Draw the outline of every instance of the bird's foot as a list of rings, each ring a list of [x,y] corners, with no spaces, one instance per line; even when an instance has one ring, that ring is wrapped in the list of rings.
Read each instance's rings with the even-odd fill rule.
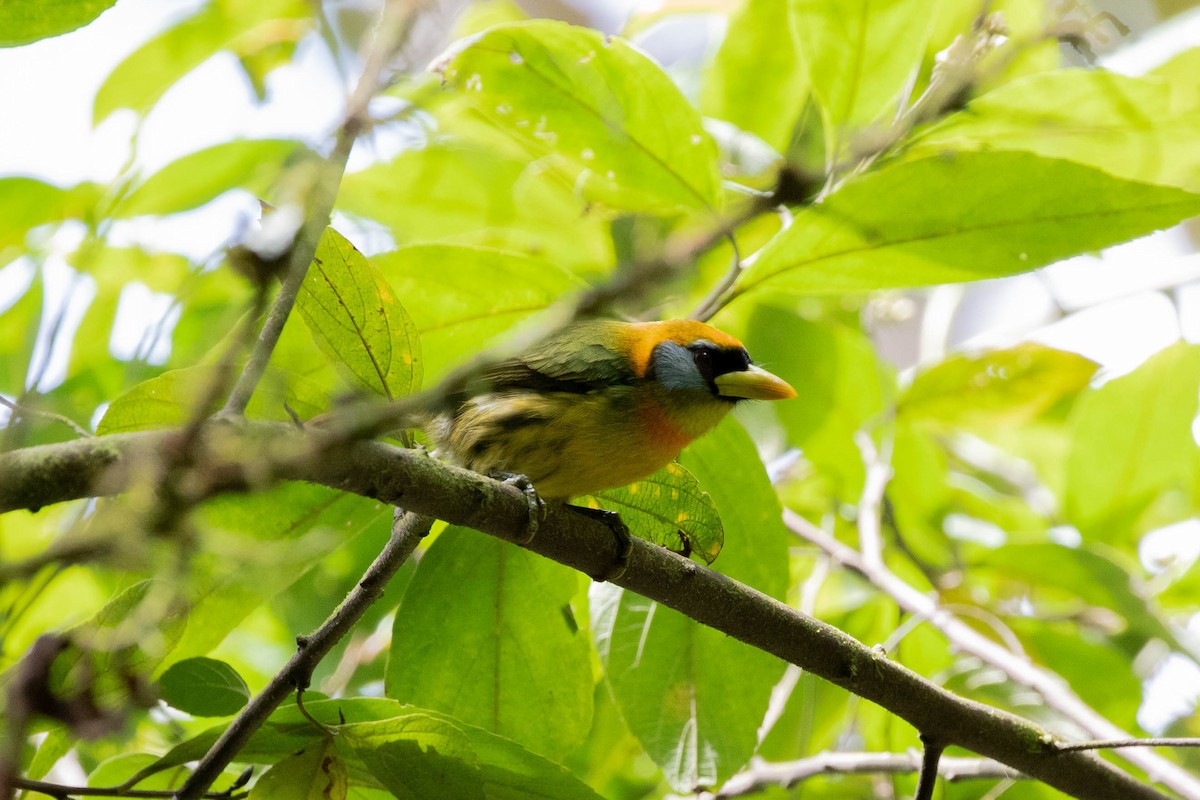
[[[510,473],[492,473],[492,477],[516,488],[522,491],[525,496],[528,507],[529,520],[527,528],[523,536],[515,542],[521,546],[526,546],[535,538],[541,522],[545,516],[545,505],[530,480],[525,475]]]
[[[599,576],[592,576],[594,581],[603,582],[612,581],[621,577],[626,570],[633,545],[630,531],[617,512],[581,506],[568,505],[567,507],[580,514],[603,523],[607,526],[612,533],[616,544],[617,555],[614,562],[607,572]]]

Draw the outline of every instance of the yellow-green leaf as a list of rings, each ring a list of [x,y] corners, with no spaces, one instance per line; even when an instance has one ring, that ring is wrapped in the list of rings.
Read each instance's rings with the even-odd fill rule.
[[[706,76],[700,109],[707,115],[725,120],[757,136],[779,152],[785,152],[791,139],[794,127],[806,101],[809,86],[807,72],[800,57],[796,35],[789,18],[789,0],[748,0],[740,10],[730,18],[727,33]]]
[[[822,202],[798,213],[793,224],[767,244],[742,280],[738,293],[770,289],[806,294],[834,294],[985,279],[1022,273],[1070,256],[1116,244],[1170,226],[1200,212],[1200,196],[1173,187],[1131,182],[1086,165],[1020,152],[961,153],[893,165],[852,180]]]
[[[828,126],[835,134],[867,124],[895,111],[904,89],[909,83],[920,62],[931,28],[935,3],[924,0],[790,0],[793,28],[799,40],[802,58],[807,67],[813,93],[821,104]]]
[[[900,412],[908,418],[939,426],[976,424],[990,426],[1001,423],[1015,424],[1029,421],[1060,401],[1085,389],[1098,367],[1095,363],[1077,354],[1053,349],[1036,343],[1023,343],[1015,347],[978,354],[956,354],[917,375],[900,400]]]
[[[468,43],[441,67],[448,84],[472,99],[477,110],[497,129],[510,135],[538,154],[550,154],[574,176],[586,197],[619,209],[666,212],[684,209],[711,209],[718,203],[720,185],[715,144],[702,127],[700,116],[658,64],[623,40],[556,21],[538,20],[496,26]]]
[[[401,153],[394,159],[346,176],[338,197],[338,208],[387,224],[399,244],[437,241],[486,246],[538,256],[577,272],[599,272],[612,263],[612,246],[605,216],[587,212],[585,200],[555,173],[527,169],[529,165],[491,149],[457,142],[439,143]]]
[[[411,319],[380,271],[335,230],[326,229],[297,298],[296,306],[318,345],[331,359],[347,368],[358,384],[391,400],[409,394],[419,389],[422,375],[419,337]]]
[[[125,58],[108,76],[97,92],[93,112],[93,122],[98,125],[117,109],[128,108],[139,114],[147,113],[173,84],[220,50],[231,49],[242,59],[275,47],[285,41],[296,42],[308,32],[312,25],[312,8],[302,0],[267,0],[251,3],[211,0],[198,12],[151,39]]]
[[[0,47],[18,46],[66,33],[88,25],[103,12],[115,4],[116,0],[5,0],[0,6]]]
[[[413,245],[372,259],[405,302],[419,333],[425,369],[432,381],[448,369],[493,344],[501,334],[562,299],[587,288],[587,284],[563,268],[549,261],[520,254],[478,247],[447,245]]]
[[[650,476],[627,486],[596,493],[589,505],[618,512],[634,534],[685,556],[695,554],[710,565],[720,552],[724,542],[724,530],[714,503],[691,474],[677,463],[673,463]]]
[[[348,781],[346,766],[336,751],[333,738],[328,736],[318,742],[310,744],[273,765],[256,781],[249,794],[249,800],[343,800],[347,797]]]
[[[236,140],[215,145],[183,156],[167,165],[137,186],[116,210],[116,216],[127,217],[147,214],[166,215],[196,208],[233,189],[243,189],[258,195],[264,194],[298,154],[310,152],[298,142],[280,139]]]
[[[923,131],[906,148],[906,158],[914,159],[954,151],[1021,150],[1087,164],[1131,180],[1175,185],[1194,190],[1200,188],[1200,99],[1193,90],[1196,78],[1130,77],[1093,69],[1075,69],[1036,74],[1007,84],[970,102],[966,109]]]
[[[1089,541],[1124,543],[1135,530],[1136,519],[1157,495],[1171,489],[1190,492],[1197,465],[1197,446],[1192,429],[1200,401],[1200,347],[1180,342],[1159,352],[1133,372],[1113,380],[1081,397],[1071,418],[1071,450],[1067,462],[1066,513]]]

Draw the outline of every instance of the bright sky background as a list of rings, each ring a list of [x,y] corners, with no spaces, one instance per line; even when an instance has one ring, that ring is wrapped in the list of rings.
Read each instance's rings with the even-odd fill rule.
[[[933,291],[920,333],[925,358],[965,346],[1003,345],[1027,338],[1079,352],[1101,363],[1109,376],[1125,372],[1182,335],[1200,342],[1200,256],[1187,236],[1176,230],[1051,267],[1038,273],[966,287],[944,287]],[[6,119],[0,126],[0,175],[31,175],[60,185],[114,179],[128,159],[136,120],[131,112],[118,112],[96,130],[91,127],[92,100],[103,79],[126,55],[151,36],[201,6],[200,0],[121,0],[92,24],[73,33],[18,48],[0,49],[0,104]],[[259,105],[232,55],[217,55],[171,89],[146,119],[139,136],[135,166],[147,175],[182,155],[236,137],[293,137],[326,148],[339,115],[345,91],[322,43],[310,39],[303,42],[293,63],[268,76],[268,101]],[[255,198],[235,192],[189,214],[121,223],[113,229],[114,244],[134,243],[206,260],[259,212]],[[1200,41],[1200,11],[1193,11],[1104,59],[1106,67],[1128,74],[1140,74]],[[1151,730],[1193,707],[1200,681],[1200,669],[1182,657],[1171,659],[1150,687],[1142,721]],[[166,313],[167,299],[135,286],[124,295],[111,346],[116,356],[128,358],[146,328]],[[54,238],[56,255],[46,263],[47,302],[55,307],[72,285],[72,272],[62,259],[80,241],[81,227],[68,225]],[[32,266],[20,260],[0,270],[0,308],[6,308],[30,280]],[[1192,520],[1146,546],[1173,550],[1200,541],[1200,524]],[[92,295],[87,279],[75,282],[64,341],[69,341]],[[639,42],[652,53],[668,60],[678,41],[656,26]],[[53,353],[44,390],[60,381],[65,371],[67,352]],[[356,147],[351,170],[371,161],[370,147]],[[166,359],[165,341],[154,355]],[[1059,307],[1073,313],[1057,320]]]

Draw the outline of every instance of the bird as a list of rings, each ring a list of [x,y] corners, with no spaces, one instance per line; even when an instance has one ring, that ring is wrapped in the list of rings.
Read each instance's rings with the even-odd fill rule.
[[[748,400],[785,400],[798,396],[793,386],[754,363],[740,341],[706,323],[684,319],[645,322],[593,319],[574,322],[524,353],[489,366],[425,427],[439,454],[457,465],[514,483],[525,491],[539,510],[543,501],[561,502],[639,481],[672,462],[687,445],[713,428],[739,403]],[[612,529],[618,545],[618,562],[603,579],[611,580],[622,571],[631,547],[628,530],[614,512],[569,505],[577,512],[603,520]],[[531,542],[538,518],[531,509],[531,530],[522,543]]]

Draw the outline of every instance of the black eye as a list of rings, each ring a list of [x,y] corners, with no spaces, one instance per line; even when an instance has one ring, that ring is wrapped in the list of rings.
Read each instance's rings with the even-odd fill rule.
[[[707,347],[702,347],[694,350],[693,355],[694,362],[701,375],[707,380],[711,380],[714,372],[714,359],[715,355],[712,349]]]

